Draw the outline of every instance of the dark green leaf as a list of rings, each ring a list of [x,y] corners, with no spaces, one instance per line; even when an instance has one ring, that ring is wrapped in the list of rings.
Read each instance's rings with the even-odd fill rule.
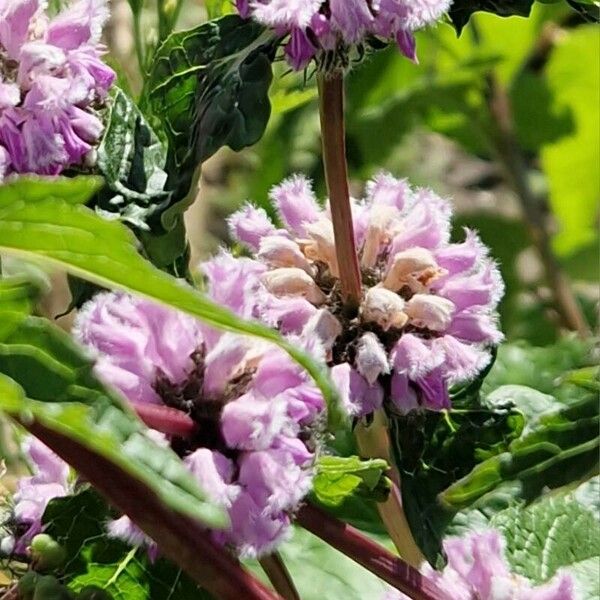
[[[502,17],[506,17],[515,15],[527,17],[530,13],[534,0],[455,0],[452,5],[449,12],[450,18],[458,34],[460,34],[463,28],[468,22],[472,14],[478,11],[482,11],[495,14]]]
[[[252,20],[244,20],[234,14],[205,23],[192,30],[171,35],[157,51],[148,77],[145,100],[150,112],[163,123],[169,143],[169,189],[174,191],[174,202],[182,201],[188,194],[198,166],[222,146],[227,146],[237,151],[256,142],[262,136],[270,115],[268,92],[272,77],[271,65],[276,43],[273,34]],[[182,210],[180,205],[165,215],[164,226],[169,229],[169,216]]]
[[[386,461],[381,459],[363,460],[356,456],[345,457],[331,456],[321,456],[318,460],[315,477],[313,481],[313,492],[317,500],[323,504],[330,506],[338,506],[351,497],[357,495],[375,498],[379,500],[384,500],[389,490],[389,485],[384,475],[388,467]]]
[[[467,506],[506,481],[516,480],[522,484],[525,499],[532,500],[546,487],[555,488],[565,485],[590,473],[596,467],[599,444],[598,429],[600,419],[597,412],[597,398],[592,394],[564,408],[539,416],[537,424],[526,432],[524,436],[513,441],[506,452],[490,458],[477,465],[472,472],[452,485],[440,495],[440,501],[457,510]]]
[[[523,416],[508,403],[491,408],[484,405],[477,409],[454,410],[440,413],[433,412],[411,413],[405,416],[389,415],[393,455],[401,474],[403,503],[409,524],[417,542],[429,560],[435,564],[440,554],[440,545],[445,527],[451,520],[455,511],[440,504],[437,499],[439,493],[468,473],[480,462],[500,454],[521,434],[524,424]]]
[[[100,194],[96,204],[101,211],[118,214],[122,220],[142,230],[148,230],[155,219],[169,203],[169,193],[165,191],[167,176],[165,169],[166,159],[166,150],[132,100],[119,88],[113,92],[104,135],[98,150],[98,167],[106,182],[106,187]]]
[[[104,220],[80,203],[89,199],[79,192],[87,180],[62,180],[20,179],[0,187],[0,250],[65,268],[71,273],[101,286],[135,292],[188,313],[217,328],[252,335],[273,342],[282,348],[310,373],[322,391],[328,407],[328,416],[331,427],[335,428],[345,417],[326,369],[273,330],[256,321],[245,321],[180,281],[158,270],[139,255],[133,235],[119,222]],[[87,190],[90,195],[96,189],[87,181]],[[71,197],[68,193],[70,184],[76,193]],[[66,199],[57,200],[57,195]]]

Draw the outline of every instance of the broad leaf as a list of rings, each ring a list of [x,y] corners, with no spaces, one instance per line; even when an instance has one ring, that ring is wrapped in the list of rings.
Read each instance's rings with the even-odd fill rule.
[[[61,435],[67,436],[77,444],[109,461],[122,475],[122,480],[113,484],[125,485],[132,481],[159,498],[167,507],[216,527],[224,526],[228,520],[222,510],[207,502],[205,496],[178,457],[169,449],[156,444],[147,436],[145,427],[115,394],[103,386],[93,375],[91,362],[65,332],[41,318],[3,311],[0,316],[0,408],[22,422],[26,426],[36,423]]]
[[[389,485],[384,475],[388,467],[386,461],[381,459],[363,460],[356,456],[345,457],[331,456],[321,456],[317,463],[315,476],[313,482],[313,494],[319,502],[328,506],[338,506],[353,496],[362,496],[384,500],[389,490]]]
[[[600,559],[600,524],[592,513],[575,500],[569,497],[560,496],[555,498],[550,496],[526,508],[514,507],[501,512],[492,519],[490,525],[501,530],[507,542],[507,551],[511,565],[516,572],[536,582],[543,582],[551,578],[559,568],[569,566],[590,558]]]
[[[60,266],[75,275],[102,286],[134,292],[190,314],[217,328],[251,335],[276,343],[310,373],[322,391],[327,404],[330,427],[336,427],[344,418],[336,392],[323,365],[318,364],[295,345],[285,340],[275,331],[257,322],[245,321],[228,310],[214,303],[199,292],[153,267],[138,254],[134,237],[121,223],[104,220],[80,203],[89,199],[84,194],[69,196],[68,191],[69,182],[60,179],[49,181],[22,179],[0,187],[0,251],[14,254]],[[74,179],[72,184],[76,192],[85,185],[86,180]],[[64,201],[58,200],[54,190],[54,185],[63,194]],[[88,181],[87,188],[90,193],[95,190]]]
[[[597,397],[589,395],[569,406],[540,416],[537,424],[526,432],[523,437],[512,442],[507,451],[482,462],[474,468],[472,472],[452,485],[440,495],[440,501],[457,510],[464,508],[506,481],[517,481],[521,483],[525,499],[534,499],[545,487],[556,488],[589,474],[596,466],[599,445],[598,428],[600,420],[597,411]]]
[[[234,14],[205,23],[192,30],[173,34],[157,50],[148,78],[144,98],[149,111],[163,124],[169,143],[169,189],[173,190],[175,202],[184,199],[188,194],[198,166],[222,146],[227,146],[237,151],[258,141],[263,133],[270,115],[268,92],[272,77],[271,65],[276,45],[274,35],[252,20],[244,20]],[[170,230],[169,216],[183,209],[179,205],[165,216],[164,226]]]

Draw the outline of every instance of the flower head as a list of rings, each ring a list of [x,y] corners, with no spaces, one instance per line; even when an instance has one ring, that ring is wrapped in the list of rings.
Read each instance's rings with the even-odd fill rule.
[[[108,16],[107,0],[75,0],[53,19],[46,13],[46,4],[40,0],[0,0],[0,180],[12,173],[35,173],[54,176],[70,166],[81,164],[100,137],[103,127],[95,109],[104,99],[115,78],[114,72],[100,60],[104,48],[100,44],[101,29]]]
[[[367,185],[365,198],[352,204],[355,235],[362,270],[363,292],[359,313],[350,316],[342,310],[339,276],[333,236],[333,228],[328,208],[321,208],[308,181],[298,175],[273,188],[271,196],[286,230],[261,226],[262,236],[258,240],[252,232],[238,226],[241,220],[263,222],[264,213],[248,205],[231,217],[231,234],[255,254],[251,312],[285,333],[318,339],[326,352],[326,358],[348,409],[358,415],[373,411],[387,398],[400,412],[422,407],[437,410],[449,407],[448,387],[474,378],[490,361],[490,348],[503,338],[497,327],[497,306],[504,289],[497,267],[476,234],[467,230],[463,243],[450,242],[451,205],[428,189],[413,190],[407,183],[383,172]]]
[[[317,429],[324,406],[321,395],[307,376],[285,353],[267,344],[229,333],[222,334],[199,324],[194,319],[144,300],[121,294],[106,293],[98,295],[83,308],[77,319],[74,335],[97,356],[96,372],[106,382],[118,388],[132,404],[149,403],[165,405],[187,413],[198,425],[198,434],[191,440],[169,439],[208,495],[229,512],[231,527],[227,531],[213,532],[214,538],[244,556],[256,556],[270,551],[290,533],[291,516],[311,487]],[[204,266],[210,293],[213,299],[248,317],[254,313],[253,293],[261,286],[260,278],[267,269],[261,263],[248,259],[236,259],[223,252]],[[125,517],[110,524],[110,533],[134,543],[148,542],[145,536]],[[320,351],[312,344],[313,354]],[[301,338],[295,343],[306,344]]]
[[[237,0],[237,7],[242,17],[251,17],[283,34],[290,34],[285,50],[288,60],[294,69],[299,70],[304,68],[312,58],[322,52],[343,51],[352,45],[361,43],[367,36],[376,36],[396,43],[403,54],[412,60],[416,60],[413,32],[437,21],[449,8],[452,0]]]
[[[447,597],[456,600],[574,600],[574,595],[572,578],[565,574],[557,574],[551,581],[536,587],[526,578],[511,572],[505,557],[504,540],[496,530],[488,530],[480,532],[472,533],[462,538],[456,537],[447,538],[443,545],[449,562],[442,572],[436,571],[427,564],[421,569]],[[398,591],[391,591],[385,596],[385,600],[404,600],[409,598]]]

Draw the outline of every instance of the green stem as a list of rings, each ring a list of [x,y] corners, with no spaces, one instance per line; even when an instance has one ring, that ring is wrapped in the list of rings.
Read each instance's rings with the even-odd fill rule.
[[[369,426],[359,423],[354,430],[360,454],[364,458],[384,458],[391,466],[388,474],[392,482],[392,488],[388,499],[384,502],[377,503],[378,511],[388,533],[401,557],[413,567],[418,568],[426,560],[412,534],[403,508],[400,490],[400,476],[391,459],[390,446],[386,418],[382,410],[375,411],[373,422]]]
[[[342,295],[346,310],[351,313],[358,309],[361,299],[361,278],[354,234],[348,182],[348,172],[346,158],[344,112],[344,77],[341,71],[330,73],[318,73],[318,79],[323,160],[330,202]]]

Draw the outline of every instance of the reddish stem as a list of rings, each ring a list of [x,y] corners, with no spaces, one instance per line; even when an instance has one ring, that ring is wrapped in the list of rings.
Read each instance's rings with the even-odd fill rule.
[[[335,73],[319,74],[318,79],[323,160],[329,196],[342,294],[346,308],[351,311],[356,310],[361,303],[361,277],[355,241],[348,183],[348,174],[346,157],[344,113],[344,74],[340,71]]]
[[[198,431],[198,425],[189,415],[175,408],[159,405],[135,403],[133,407],[139,418],[149,427],[167,435],[185,438],[191,437]]]
[[[222,600],[283,600],[277,593],[269,589],[242,568],[240,564],[226,551],[213,542],[202,524],[167,507],[159,497],[141,481],[131,476],[110,461],[70,438],[51,429],[36,421],[20,423],[70,464],[82,475],[117,509],[128,516],[150,537],[157,543],[163,555],[178,565],[195,581],[213,595]]]
[[[259,559],[259,563],[271,582],[273,586],[285,600],[301,600],[290,574],[286,566],[279,553],[274,552],[269,555],[263,557]]]
[[[307,504],[298,513],[297,522],[306,529],[343,553],[382,579],[414,600],[451,600],[437,588],[433,582],[407,563],[367,537],[353,527],[335,518],[313,505]]]

